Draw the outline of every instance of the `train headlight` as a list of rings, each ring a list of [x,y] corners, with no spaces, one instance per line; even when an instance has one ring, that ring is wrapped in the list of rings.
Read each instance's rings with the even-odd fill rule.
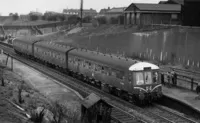
[[[144,100],[145,96],[143,92],[142,94],[141,90],[139,94],[139,99],[142,100]]]

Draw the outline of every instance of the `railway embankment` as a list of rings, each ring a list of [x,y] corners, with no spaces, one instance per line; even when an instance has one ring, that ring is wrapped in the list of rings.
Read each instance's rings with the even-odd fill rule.
[[[54,104],[53,102],[59,101],[59,103],[63,102],[62,103],[66,108],[68,112],[71,112],[71,114],[76,114],[72,112],[74,112],[79,113],[79,114],[75,116],[80,116],[80,104],[78,102],[79,97],[77,97],[75,93],[65,87],[62,87],[54,82],[55,81],[44,75],[39,73],[36,71],[30,68],[15,60],[14,61],[13,71],[10,70],[11,66],[10,67],[11,61],[9,57],[8,61],[7,66],[3,65],[6,63],[7,57],[3,55],[0,55],[0,59],[2,68],[1,75],[4,79],[4,85],[3,87],[1,82],[0,91],[0,97],[1,95],[0,102],[0,122],[19,123],[31,123],[33,122],[29,119],[31,115],[33,117],[32,112],[36,111],[40,111],[41,108],[45,108],[45,114],[43,122],[50,122],[50,121],[53,116],[51,113],[48,113],[51,109]],[[22,87],[21,98],[23,103],[19,103],[19,88]],[[74,118],[71,119],[75,120],[74,119],[78,121],[78,117]],[[55,107],[53,108],[57,108],[59,107]]]

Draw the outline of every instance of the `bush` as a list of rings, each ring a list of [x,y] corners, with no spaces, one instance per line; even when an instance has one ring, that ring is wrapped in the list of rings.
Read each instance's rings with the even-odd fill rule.
[[[19,16],[18,13],[14,13],[16,14],[12,14],[13,21],[14,20],[18,20]]]
[[[30,120],[36,123],[42,123],[43,119],[45,112],[44,114],[45,108],[43,108],[42,111],[39,112],[39,113],[34,110],[35,111],[31,111],[31,116]]]
[[[68,22],[72,24],[78,24],[76,23],[80,22],[80,17],[77,16],[77,15],[73,15],[68,17]]]
[[[87,16],[83,18],[83,23],[90,23],[92,19],[92,17],[91,16]]]
[[[113,24],[118,24],[118,17],[111,17],[110,19],[110,23]]]
[[[107,23],[106,18],[105,16],[101,16],[103,17],[98,17],[97,20],[99,23],[100,24],[106,24]]]
[[[30,19],[31,21],[35,21],[39,19],[39,16],[31,14],[28,15],[30,15]]]

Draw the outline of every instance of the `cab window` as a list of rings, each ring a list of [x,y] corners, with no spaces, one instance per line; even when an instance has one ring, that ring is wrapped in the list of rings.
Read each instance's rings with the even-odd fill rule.
[[[144,72],[145,82],[145,84],[152,84],[152,79],[151,72]]]
[[[158,73],[159,72],[155,71],[153,73],[153,83],[157,83],[158,81]]]
[[[138,72],[137,74],[136,72],[136,84],[138,85],[142,85],[143,83],[144,85],[143,74],[142,72]]]

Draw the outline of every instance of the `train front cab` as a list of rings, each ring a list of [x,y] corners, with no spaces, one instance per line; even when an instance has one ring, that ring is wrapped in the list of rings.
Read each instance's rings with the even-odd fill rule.
[[[132,92],[138,100],[138,102],[150,102],[154,101],[158,99],[162,96],[162,89],[159,77],[159,67],[150,63],[144,63],[142,66],[142,63],[138,63],[138,65],[132,66],[129,70],[131,71],[129,77],[131,77],[133,84],[133,90]]]

